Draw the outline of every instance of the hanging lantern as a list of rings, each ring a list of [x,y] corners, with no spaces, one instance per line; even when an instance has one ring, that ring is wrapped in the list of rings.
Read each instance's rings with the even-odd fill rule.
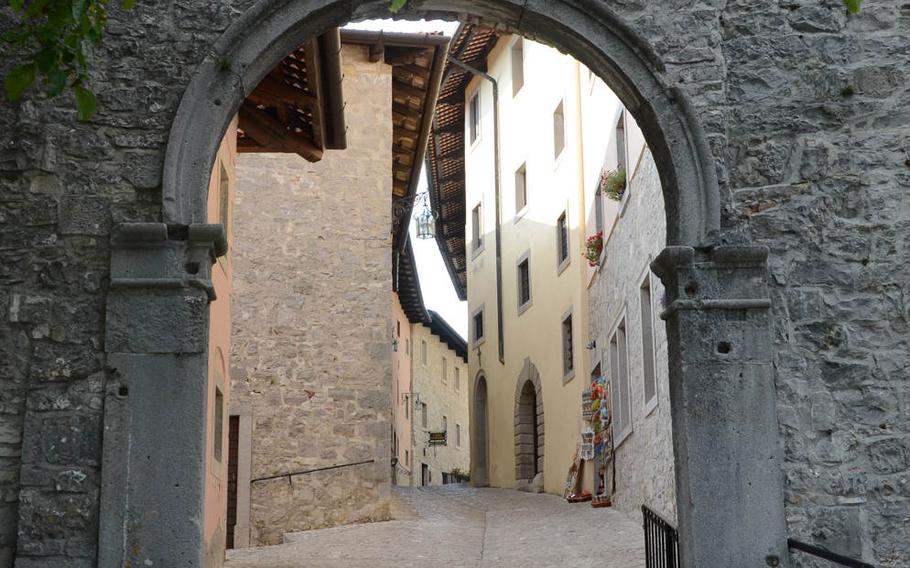
[[[427,202],[426,197],[422,197],[423,205],[422,210],[415,216],[416,224],[416,236],[420,239],[431,239],[435,237],[436,233],[436,213],[432,211]]]

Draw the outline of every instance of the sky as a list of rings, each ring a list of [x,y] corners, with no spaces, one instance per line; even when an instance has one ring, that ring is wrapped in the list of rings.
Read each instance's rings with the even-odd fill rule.
[[[459,300],[440,253],[435,239],[416,239],[416,227],[412,216],[410,231],[417,267],[418,276],[425,306],[437,312],[457,331],[464,337],[467,338],[467,303]],[[415,33],[441,32],[445,35],[452,36],[460,23],[437,20],[428,21],[424,20],[415,21],[395,20],[367,20],[349,24],[344,28],[378,31]],[[417,192],[427,191],[426,172],[422,170]],[[420,207],[415,207],[415,213],[420,212]]]

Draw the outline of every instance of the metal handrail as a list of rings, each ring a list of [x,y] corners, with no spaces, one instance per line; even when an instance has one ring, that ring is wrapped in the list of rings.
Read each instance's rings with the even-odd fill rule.
[[[371,459],[362,461],[350,463],[327,466],[305,470],[301,470],[285,473],[255,478],[250,481],[251,483],[268,480],[284,478],[288,478],[289,483],[291,477],[294,476],[330,470],[338,469],[360,465],[374,463],[375,459]]]
[[[824,548],[806,543],[790,538],[786,541],[789,549],[794,549],[829,561],[844,566],[855,568],[877,568],[875,565],[841,555],[830,551]]]

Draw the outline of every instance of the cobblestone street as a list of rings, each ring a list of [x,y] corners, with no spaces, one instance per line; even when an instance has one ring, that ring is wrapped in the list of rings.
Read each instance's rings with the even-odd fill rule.
[[[438,567],[562,567],[639,568],[645,566],[641,527],[614,509],[592,509],[588,503],[571,505],[554,495],[536,495],[498,489],[477,489],[466,486],[450,486],[396,490],[396,495],[404,512],[394,521],[331,528],[287,535],[288,544],[263,548],[229,551],[226,568],[379,568],[404,566],[410,564]]]

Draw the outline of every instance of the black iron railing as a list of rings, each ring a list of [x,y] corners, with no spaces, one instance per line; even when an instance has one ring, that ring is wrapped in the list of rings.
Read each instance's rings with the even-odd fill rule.
[[[350,463],[340,464],[295,471],[260,477],[251,479],[251,483],[277,479],[287,478],[288,482],[291,483],[291,477],[318,472],[338,469],[367,464],[374,463],[375,459],[371,459]]]
[[[674,526],[658,514],[642,504],[643,525],[645,536],[646,568],[679,568],[678,531]]]
[[[797,550],[829,561],[836,564],[853,568],[876,568],[874,565],[838,554],[818,546],[812,545],[793,539],[788,539],[788,548],[792,550]]]

